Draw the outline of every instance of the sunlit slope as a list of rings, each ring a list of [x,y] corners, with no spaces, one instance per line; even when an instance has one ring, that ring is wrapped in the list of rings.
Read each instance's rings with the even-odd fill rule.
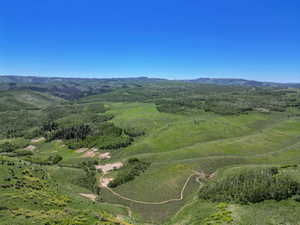
[[[157,111],[154,105],[150,104],[135,103],[121,104],[110,104],[111,110],[108,112],[115,115],[114,121],[118,126],[126,128],[130,127],[143,130],[147,133],[132,145],[121,151],[122,156],[139,155],[153,157],[157,155],[160,159],[156,160],[163,160],[164,155],[169,158],[183,159],[190,158],[187,156],[195,157],[226,154],[239,155],[250,155],[279,150],[289,144],[295,144],[298,142],[299,122],[297,118],[289,118],[285,115],[270,114],[252,113],[236,116],[219,116],[214,114],[206,113],[195,115],[179,115],[163,113]],[[176,156],[177,154],[182,156]]]

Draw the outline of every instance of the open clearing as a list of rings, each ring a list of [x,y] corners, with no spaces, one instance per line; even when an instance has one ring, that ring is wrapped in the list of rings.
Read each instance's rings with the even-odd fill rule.
[[[106,152],[104,153],[100,153],[99,156],[100,159],[110,159],[111,157],[110,152]]]
[[[25,146],[24,150],[34,151],[36,148],[36,146],[32,145],[30,145],[26,147]]]
[[[103,170],[101,171],[105,174],[112,170],[121,168],[123,165],[123,163],[121,162],[118,162],[114,163],[110,163],[102,165],[96,165],[95,168],[98,169]]]
[[[46,140],[46,138],[44,137],[39,137],[41,138],[36,138],[31,140],[31,143],[38,143]]]

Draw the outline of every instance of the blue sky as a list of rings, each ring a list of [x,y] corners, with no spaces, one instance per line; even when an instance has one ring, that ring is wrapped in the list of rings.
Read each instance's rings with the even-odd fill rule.
[[[182,0],[107,0],[10,0],[1,2],[0,17],[0,74],[38,75],[43,76],[110,77],[145,76],[181,79],[204,77],[224,77],[286,82],[300,82],[300,0],[294,0]]]

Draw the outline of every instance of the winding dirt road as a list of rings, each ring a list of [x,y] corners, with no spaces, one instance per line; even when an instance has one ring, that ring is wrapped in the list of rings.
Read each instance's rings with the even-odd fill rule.
[[[184,192],[189,182],[193,176],[199,176],[199,172],[193,171],[193,172],[187,179],[184,184],[180,193],[180,197],[175,199],[171,199],[159,202],[150,202],[142,201],[131,199],[120,194],[114,191],[110,188],[106,186],[104,186],[102,187],[106,189],[109,191],[114,195],[124,200],[130,201],[135,203],[149,205],[159,205],[166,204],[172,202],[179,201],[183,200],[184,196]]]

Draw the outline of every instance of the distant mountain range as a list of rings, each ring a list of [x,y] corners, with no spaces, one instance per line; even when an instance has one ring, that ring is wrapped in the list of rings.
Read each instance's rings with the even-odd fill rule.
[[[65,82],[78,82],[82,81],[89,82],[96,81],[98,82],[103,80],[104,81],[123,81],[121,80],[128,81],[130,80],[135,81],[139,81],[148,80],[155,81],[166,80],[164,79],[154,78],[142,77],[138,77],[118,78],[86,78],[58,77],[48,77],[32,76],[28,76],[8,75],[0,75],[0,83],[25,83],[44,84],[48,83]]]
[[[152,82],[156,81],[167,81],[167,79],[149,78],[144,76],[138,77],[129,78],[131,77],[125,78],[76,78],[54,77],[42,77],[34,76],[0,75],[0,83],[14,83],[19,84],[17,83],[34,84],[42,84],[62,82],[75,82],[75,83],[84,81],[85,82],[91,82],[95,81],[98,82],[103,80],[104,81],[148,81]],[[178,81],[195,83],[208,84],[222,85],[235,86],[271,87],[283,87],[300,88],[300,83],[285,83],[267,82],[263,82],[251,80],[242,79],[224,78],[197,78],[199,79],[183,80],[176,80]]]
[[[199,79],[187,80],[184,81],[188,82],[198,83],[207,84],[228,85],[237,86],[244,86],[263,87],[291,87],[300,88],[300,83],[286,83],[266,82],[262,82],[258,81],[241,79],[223,78],[197,78]]]

